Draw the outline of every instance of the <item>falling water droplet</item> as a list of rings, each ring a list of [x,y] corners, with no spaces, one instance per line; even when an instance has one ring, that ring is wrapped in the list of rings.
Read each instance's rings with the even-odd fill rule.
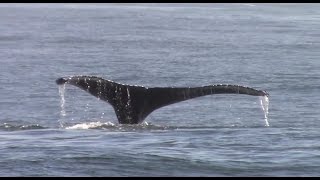
[[[100,118],[103,119],[104,117],[104,113],[101,113],[101,114]]]

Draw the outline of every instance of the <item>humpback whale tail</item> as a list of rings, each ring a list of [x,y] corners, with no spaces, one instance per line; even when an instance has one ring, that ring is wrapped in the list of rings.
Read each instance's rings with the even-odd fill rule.
[[[199,87],[155,87],[151,88],[140,86],[135,86],[122,84],[94,76],[70,76],[70,77],[57,78],[56,82],[58,85],[65,84],[70,84],[78,87],[86,91],[96,97],[109,103],[114,109],[117,117],[120,124],[135,124],[143,122],[148,115],[155,110],[164,106],[198,97],[215,94],[243,94],[255,96],[270,96],[266,91],[257,90],[249,87],[247,87],[236,85],[211,85]]]

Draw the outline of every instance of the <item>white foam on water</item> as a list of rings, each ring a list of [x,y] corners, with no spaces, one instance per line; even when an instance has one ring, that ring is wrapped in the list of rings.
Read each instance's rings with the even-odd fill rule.
[[[79,123],[74,125],[66,126],[65,129],[74,130],[78,130],[97,129],[107,129],[115,131],[127,131],[131,132],[132,131],[143,130],[147,129],[152,130],[166,129],[168,127],[158,126],[152,125],[145,121],[143,123],[139,124],[119,124],[108,121],[109,122],[103,122],[98,121],[94,122],[89,122]]]
[[[261,97],[260,95],[259,99],[260,97],[260,101],[261,107],[264,112],[264,117],[265,115],[264,119],[267,127],[268,125],[269,127],[268,117],[269,109],[268,111],[269,103],[269,98],[266,96]]]
[[[104,123],[97,121],[99,122],[90,122],[77,124],[72,126],[66,127],[66,129],[90,129],[97,128],[105,126],[109,126],[111,127],[115,126],[115,124],[111,122],[108,122]]]

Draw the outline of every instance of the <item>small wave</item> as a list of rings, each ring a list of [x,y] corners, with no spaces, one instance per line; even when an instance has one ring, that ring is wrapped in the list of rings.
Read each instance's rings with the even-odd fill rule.
[[[0,130],[12,131],[23,130],[39,129],[44,129],[47,128],[40,125],[36,124],[32,125],[33,124],[29,125],[14,125],[6,123],[2,123],[4,124],[0,125]]]

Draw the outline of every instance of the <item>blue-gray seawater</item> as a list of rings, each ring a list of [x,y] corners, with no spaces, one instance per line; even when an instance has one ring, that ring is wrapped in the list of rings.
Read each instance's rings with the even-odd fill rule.
[[[320,171],[320,24],[320,4],[0,4],[0,11],[0,147],[0,176],[320,176]],[[223,94],[200,97],[160,108],[148,116],[145,123],[138,125],[119,125],[111,106],[78,88],[66,84],[64,92],[65,101],[63,105],[58,86],[55,82],[57,78],[71,75],[94,75],[125,84],[153,87],[167,87],[201,86],[212,84],[234,84],[247,86],[266,91],[270,94],[269,114],[268,119],[270,126],[266,125],[259,98],[255,96]]]

